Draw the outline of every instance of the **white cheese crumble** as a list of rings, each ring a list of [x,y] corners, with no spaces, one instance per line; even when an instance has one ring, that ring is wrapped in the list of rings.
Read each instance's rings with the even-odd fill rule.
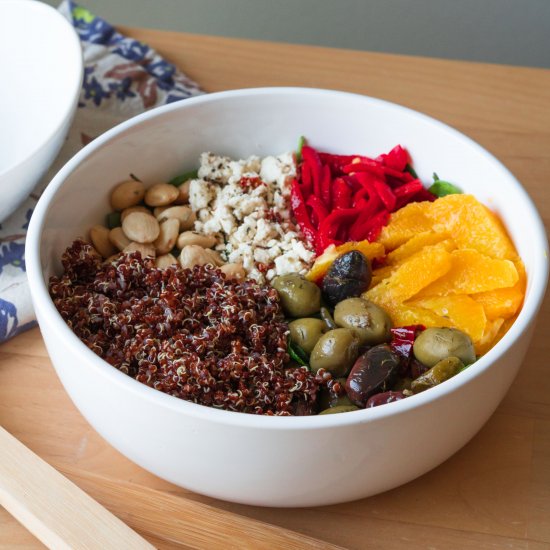
[[[216,249],[220,252],[224,260],[231,263],[242,263],[249,277],[261,282],[270,281],[276,276],[294,272],[305,274],[314,260],[315,254],[304,242],[299,230],[291,220],[289,205],[292,179],[296,174],[295,165],[292,153],[266,157],[261,159],[255,155],[241,161],[207,152],[201,155],[197,179],[190,181],[189,204],[196,213],[195,231],[217,237]]]

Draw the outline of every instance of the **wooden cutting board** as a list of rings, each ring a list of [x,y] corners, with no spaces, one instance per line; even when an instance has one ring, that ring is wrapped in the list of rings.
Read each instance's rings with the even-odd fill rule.
[[[37,328],[0,346],[0,424],[151,542],[159,548],[242,548],[242,540],[253,540],[248,521],[259,520],[275,527],[263,531],[269,548],[291,547],[292,535],[279,527],[352,549],[507,549],[540,550],[550,548],[550,374],[548,369],[550,304],[545,300],[535,335],[520,374],[498,410],[475,438],[447,462],[421,478],[385,494],[337,506],[306,509],[269,509],[230,504],[196,495],[162,481],[128,461],[101,439],[78,413],[63,390],[51,366]],[[542,70],[230,39],[136,29],[122,30],[155,47],[209,91],[255,86],[292,85],[341,89],[380,97],[420,110],[456,127],[489,149],[514,172],[534,199],[548,227],[550,216],[550,70]],[[231,525],[214,522],[205,539],[196,532],[191,543],[185,507],[186,499],[239,515]],[[0,548],[35,548],[41,545],[4,511],[0,509]],[[297,540],[297,547],[305,547],[311,540]]]

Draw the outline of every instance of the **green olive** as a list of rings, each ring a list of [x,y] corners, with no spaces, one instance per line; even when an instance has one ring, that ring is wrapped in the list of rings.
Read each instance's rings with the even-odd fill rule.
[[[360,408],[354,405],[340,405],[330,408],[324,410],[319,413],[320,415],[333,414],[341,413],[350,412],[357,410]]]
[[[416,394],[435,386],[449,379],[458,373],[464,366],[464,365],[460,359],[456,357],[448,357],[438,362],[431,368],[416,379],[412,381],[411,390]]]
[[[427,367],[432,367],[441,360],[451,356],[457,357],[466,365],[473,363],[476,359],[473,343],[470,337],[462,331],[452,328],[428,328],[419,334],[414,343],[413,350],[415,358]]]
[[[323,320],[315,318],[302,318],[292,321],[289,325],[291,340],[302,348],[306,353],[310,354],[318,340],[326,330],[326,326]]]
[[[409,378],[398,378],[392,389],[394,390],[392,391],[397,391],[410,390],[411,388],[412,380]]]
[[[353,365],[358,356],[359,346],[358,340],[351,330],[343,328],[340,328],[329,331],[321,336],[312,351],[310,357],[310,366],[313,371],[317,371],[322,368],[330,372],[333,376],[337,377],[346,375]]]
[[[390,317],[384,310],[375,304],[362,298],[355,297],[343,300],[336,305],[334,312],[334,320],[338,326],[351,329],[358,338],[361,345],[368,345],[372,346],[383,343],[388,342],[392,336],[390,331],[392,326]]]
[[[283,308],[286,314],[292,317],[305,317],[319,312],[321,304],[321,292],[319,287],[314,283],[308,280],[296,273],[278,276],[271,285],[278,291]]]

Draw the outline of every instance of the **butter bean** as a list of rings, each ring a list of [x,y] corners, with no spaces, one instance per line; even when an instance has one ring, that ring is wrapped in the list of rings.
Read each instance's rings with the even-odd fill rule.
[[[243,265],[239,263],[229,263],[221,266],[220,269],[221,271],[226,274],[227,279],[235,279],[240,281],[244,279],[246,274]]]
[[[175,246],[179,231],[179,221],[173,218],[169,218],[160,223],[160,232],[158,237],[153,243],[158,254],[165,254],[171,251]]]
[[[179,258],[180,265],[184,268],[192,268],[196,265],[214,264],[213,259],[208,255],[207,250],[197,245],[186,245],[181,251]]]
[[[132,242],[122,251],[125,253],[129,253],[137,251],[141,253],[142,258],[151,257],[155,258],[156,254],[155,249],[153,245],[149,243],[142,243]]]
[[[117,227],[110,230],[109,235],[109,239],[112,244],[120,251],[124,250],[131,242],[126,236],[122,228],[123,227]]]
[[[145,187],[143,183],[134,180],[130,180],[117,185],[111,194],[110,200],[112,208],[115,210],[120,211],[138,204],[143,200],[145,193]]]
[[[191,180],[190,179],[178,186],[179,194],[178,198],[174,201],[174,204],[187,204],[189,201],[189,192]]]
[[[152,207],[169,205],[177,199],[179,195],[179,189],[172,185],[165,183],[157,183],[146,190],[144,200],[147,205]]]
[[[205,249],[204,251],[207,257],[209,257],[211,261],[208,263],[212,263],[215,266],[220,267],[218,266],[223,266],[225,262],[222,259],[219,253],[218,252],[211,249]]]
[[[151,212],[147,207],[141,206],[133,206],[123,210],[121,213],[121,224],[124,220],[130,213],[135,212],[142,212],[148,214],[152,213]]]
[[[176,266],[178,263],[178,261],[172,254],[168,253],[170,254],[165,254],[157,257],[155,261],[155,264],[157,268],[162,269],[167,269],[165,268],[172,266]]]
[[[160,212],[156,215],[157,219],[160,223],[166,219],[173,218],[179,221],[181,231],[188,230],[193,227],[196,220],[196,215],[189,206],[171,206]]]
[[[212,235],[203,235],[199,233],[192,231],[185,231],[178,236],[177,243],[177,247],[182,250],[185,246],[193,244],[201,246],[204,248],[209,248],[213,247],[216,243],[216,238]]]
[[[107,258],[117,252],[116,248],[112,244],[109,239],[109,230],[105,227],[100,225],[96,225],[91,228],[90,233],[90,238],[94,247],[97,251],[103,258]]]
[[[160,231],[159,223],[158,222],[153,215],[140,212],[131,212],[122,223],[122,228],[126,236],[132,241],[140,243],[151,243],[155,241],[159,235]]]
[[[171,207],[169,206],[158,206],[153,209],[153,215],[158,219],[161,213]]]

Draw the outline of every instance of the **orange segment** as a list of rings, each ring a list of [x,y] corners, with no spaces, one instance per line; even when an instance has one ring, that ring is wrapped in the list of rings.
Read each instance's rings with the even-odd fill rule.
[[[434,230],[438,232],[449,232],[459,248],[471,248],[491,257],[502,259],[517,259],[517,254],[511,241],[498,217],[471,195],[456,194],[443,197],[431,203],[431,207],[425,212],[425,216],[432,222]]]
[[[380,283],[383,279],[387,278],[395,271],[397,267],[392,265],[387,265],[373,270],[371,283],[370,287],[373,287]]]
[[[411,304],[431,311],[441,317],[449,320],[452,326],[468,334],[474,342],[479,341],[483,336],[486,326],[486,316],[483,307],[467,295],[453,295],[454,296],[420,298],[410,301]]]
[[[451,255],[441,243],[437,245],[423,247],[421,251],[408,258],[386,279],[376,286],[368,290],[365,294],[366,299],[370,299],[374,296],[381,296],[382,301],[394,303],[402,302],[410,298],[434,281],[449,271],[451,267]]]
[[[471,297],[483,306],[488,319],[494,320],[500,317],[507,319],[515,315],[519,310],[523,302],[526,286],[526,275],[524,266],[520,259],[514,263],[518,274],[518,280],[514,286],[508,288],[504,288],[473,294]]]
[[[379,296],[375,296],[372,301],[384,309],[389,315],[392,321],[394,327],[404,326],[417,324],[421,324],[427,327],[449,327],[453,326],[450,320],[442,317],[427,309],[408,304],[382,302],[378,301]]]
[[[437,233],[430,231],[424,231],[412,237],[406,242],[388,254],[386,260],[388,264],[398,264],[410,256],[420,251],[425,246],[436,244],[448,238],[448,235],[444,233]],[[449,241],[449,251],[456,247],[452,241]]]
[[[398,247],[419,233],[431,230],[432,226],[432,222],[427,218],[426,213],[432,203],[427,201],[423,202],[411,203],[395,212],[391,214],[389,223],[383,228],[377,242],[382,243],[387,250],[392,250]]]
[[[488,320],[486,326],[485,330],[480,340],[474,343],[475,350],[477,355],[481,355],[487,352],[496,343],[498,334],[500,330],[504,323],[504,318],[497,318],[493,320]]]
[[[338,246],[330,245],[315,261],[309,272],[305,275],[307,280],[316,281],[322,278],[337,257],[353,250],[357,250],[361,252],[370,260],[383,257],[385,253],[384,246],[377,242],[370,242],[367,240],[357,242],[351,241]]]
[[[453,294],[472,294],[490,291],[501,288],[510,287],[516,284],[519,278],[518,272],[513,262],[506,260],[493,259],[472,249],[454,250],[451,254],[452,265],[448,273],[423,290],[422,296],[445,296]]]

